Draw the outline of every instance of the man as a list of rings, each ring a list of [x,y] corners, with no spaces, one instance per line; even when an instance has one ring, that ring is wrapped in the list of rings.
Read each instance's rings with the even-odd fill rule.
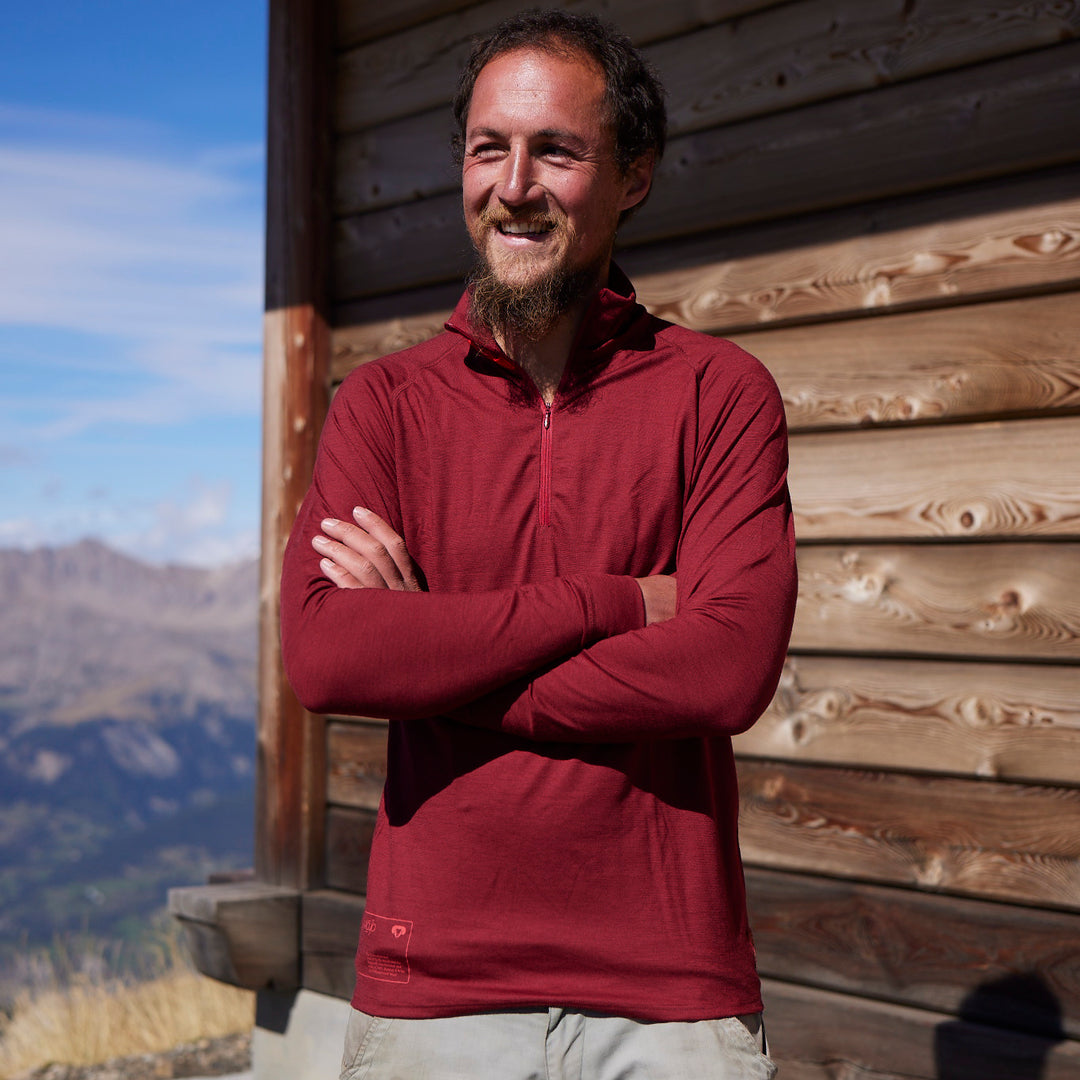
[[[572,1076],[600,1080],[770,1077],[737,841],[737,795],[730,736],[754,722],[774,693],[791,628],[795,582],[783,412],[775,386],[760,364],[733,345],[649,317],[610,258],[619,221],[646,198],[663,141],[662,89],[627,40],[593,18],[554,11],[515,16],[475,48],[456,98],[465,218],[479,261],[468,292],[438,338],[356,370],[340,388],[326,425],[313,481],[286,552],[282,597],[285,666],[302,702],[314,711],[390,717],[387,780],[372,845],[367,901],[357,958],[357,984],[342,1077],[518,1080]]]

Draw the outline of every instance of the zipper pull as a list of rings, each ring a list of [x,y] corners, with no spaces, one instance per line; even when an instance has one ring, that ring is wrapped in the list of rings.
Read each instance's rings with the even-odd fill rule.
[[[550,426],[551,410],[551,405],[545,402],[545,409],[543,422],[543,426],[546,431]]]

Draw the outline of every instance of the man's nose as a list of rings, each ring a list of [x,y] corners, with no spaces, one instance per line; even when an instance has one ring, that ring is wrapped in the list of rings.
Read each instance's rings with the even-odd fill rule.
[[[502,202],[511,206],[521,204],[529,198],[533,182],[532,159],[526,147],[514,147],[506,157],[498,195]]]

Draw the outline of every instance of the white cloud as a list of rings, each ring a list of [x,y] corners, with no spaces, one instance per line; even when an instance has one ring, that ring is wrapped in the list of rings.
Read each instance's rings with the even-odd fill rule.
[[[108,393],[77,402],[57,397],[51,421],[36,424],[30,434],[49,440],[101,423],[164,423],[192,416],[258,414],[262,273],[262,203],[260,146],[223,147],[200,153],[144,148],[165,141],[146,138],[146,130],[99,118],[97,129],[108,131],[107,148],[86,146],[85,118],[0,107],[0,228],[5,256],[0,261],[0,326],[69,331],[109,342],[108,359],[99,361],[103,373],[111,376]],[[36,115],[45,122],[31,135],[30,122]],[[82,369],[94,372],[94,360],[82,360]]]
[[[97,497],[77,504],[57,503],[53,511],[0,521],[0,547],[32,548],[39,546],[58,546],[73,543],[89,535],[105,538],[110,545],[144,561],[161,563],[170,562],[210,566],[251,558],[258,554],[258,535],[254,523],[246,526],[236,520],[232,483],[225,481],[212,483],[194,474],[181,486],[151,504],[131,500],[123,491],[97,493]]]

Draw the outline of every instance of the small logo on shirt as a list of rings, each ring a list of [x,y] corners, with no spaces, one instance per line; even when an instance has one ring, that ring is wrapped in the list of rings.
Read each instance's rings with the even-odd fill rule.
[[[366,911],[361,924],[361,937],[357,960],[357,970],[359,975],[378,981],[404,984],[409,982],[411,977],[408,955],[413,927],[412,920],[394,919]]]

